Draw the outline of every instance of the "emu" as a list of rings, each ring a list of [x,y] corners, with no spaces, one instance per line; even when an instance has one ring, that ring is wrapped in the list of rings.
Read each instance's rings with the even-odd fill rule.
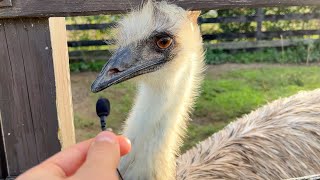
[[[279,179],[320,173],[320,90],[307,93],[302,93],[292,97],[276,101],[236,121],[200,144],[176,160],[182,141],[192,108],[195,100],[198,95],[204,69],[204,60],[201,34],[197,22],[200,12],[186,11],[181,8],[166,2],[158,2],[148,1],[139,9],[132,12],[119,23],[117,44],[118,48],[103,68],[91,88],[93,92],[98,92],[115,84],[134,78],[138,85],[138,92],[134,106],[125,124],[124,133],[132,142],[132,151],[120,161],[120,169],[125,179],[140,180],[205,179]]]

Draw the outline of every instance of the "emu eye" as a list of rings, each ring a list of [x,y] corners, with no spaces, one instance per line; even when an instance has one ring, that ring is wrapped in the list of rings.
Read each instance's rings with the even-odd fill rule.
[[[156,41],[157,46],[161,49],[165,49],[167,48],[172,44],[173,40],[171,37],[160,37],[162,38],[157,38]]]

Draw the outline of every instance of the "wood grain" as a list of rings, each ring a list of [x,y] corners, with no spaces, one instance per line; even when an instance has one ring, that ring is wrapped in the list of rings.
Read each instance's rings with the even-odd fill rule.
[[[12,6],[12,4],[11,0],[0,0],[0,8],[3,7],[8,7]]]
[[[48,19],[32,19],[0,20],[0,57],[1,61],[0,72],[0,102],[1,120],[7,168],[8,176],[16,176],[42,161],[62,149],[57,135],[58,129],[56,102],[56,91],[55,80]]]
[[[132,7],[137,7],[141,2],[141,0],[116,0],[118,1],[110,0],[72,0],[68,1],[64,0],[17,0],[13,1],[13,7],[0,8],[0,18],[27,17],[59,17],[81,15],[106,14],[123,12],[132,9]],[[292,6],[315,5],[320,5],[320,0],[264,0],[266,1],[258,0],[189,0],[179,0],[177,1],[169,1],[177,4],[182,7],[186,9],[200,9],[204,10],[213,9],[222,9],[240,7],[256,7],[279,6]]]
[[[55,74],[56,94],[56,100],[58,116],[59,124],[59,137],[62,148],[63,149],[75,144],[75,132],[74,127],[72,101],[71,86],[70,77],[69,62],[67,42],[67,34],[66,29],[65,18],[49,18],[50,27],[51,41],[52,46],[54,69]]]

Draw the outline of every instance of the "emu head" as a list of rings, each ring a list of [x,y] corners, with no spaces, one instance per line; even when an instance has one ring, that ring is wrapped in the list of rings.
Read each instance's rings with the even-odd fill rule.
[[[195,11],[186,11],[175,5],[171,5],[165,2],[154,2],[150,0],[140,9],[132,12],[120,22],[118,26],[117,49],[113,55],[104,66],[91,88],[92,92],[98,92],[113,85],[135,77],[139,76],[142,81],[156,82],[164,80],[168,71],[173,72],[181,65],[189,60],[186,56],[196,50],[193,47],[197,45],[202,46],[202,42],[199,29],[197,25],[197,19],[200,13]]]

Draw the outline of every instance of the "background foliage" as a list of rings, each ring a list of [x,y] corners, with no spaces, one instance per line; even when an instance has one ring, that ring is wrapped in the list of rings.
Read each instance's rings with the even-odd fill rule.
[[[301,44],[295,47],[279,48],[270,48],[232,51],[218,50],[208,48],[206,52],[206,62],[209,64],[234,63],[301,63],[307,63],[319,62],[320,58],[320,42],[318,41],[313,44],[307,45]],[[203,34],[209,34],[233,32],[253,32],[256,30],[257,22],[241,23],[233,22],[235,23],[202,24],[201,29]],[[320,25],[320,20],[312,20],[308,21],[298,20],[293,21],[284,21],[272,22],[264,21],[262,27],[263,31],[294,30],[315,29],[319,29]],[[104,29],[106,30],[68,31],[68,37],[70,41],[81,40],[91,40],[112,39],[116,36],[114,30],[110,29]],[[67,24],[95,24],[117,22],[123,15],[105,15],[103,16],[71,17],[67,18]],[[226,10],[210,10],[201,17],[207,18],[239,16],[255,15],[257,9],[247,8],[236,8],[238,9]],[[290,13],[309,13],[313,12],[320,13],[320,7],[291,7],[285,8],[274,7],[270,8],[264,8],[263,11],[268,15],[280,15]],[[96,59],[89,62],[73,62],[70,66],[72,72],[91,71],[99,71],[102,67],[106,59]],[[70,48],[70,51],[77,50],[112,50],[114,46],[91,46],[89,47],[76,47]],[[314,35],[312,36],[305,36],[302,38],[319,38],[319,35]],[[214,40],[210,43],[218,43],[220,40]],[[237,39],[239,40],[249,40],[251,39]]]

